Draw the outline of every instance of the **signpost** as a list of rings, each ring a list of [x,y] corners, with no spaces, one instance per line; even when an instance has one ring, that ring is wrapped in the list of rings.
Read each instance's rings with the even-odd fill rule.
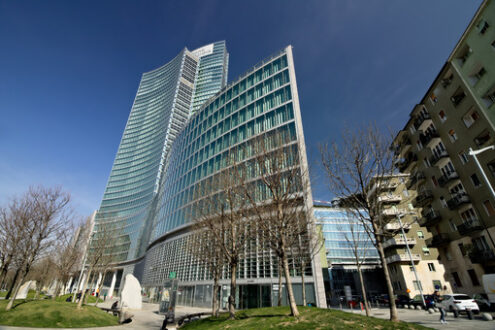
[[[169,272],[169,279],[164,282],[163,288],[161,292],[161,296],[159,310],[159,314],[166,314],[166,320],[170,322],[174,322],[175,314],[176,299],[177,297],[178,281],[176,278],[176,272]]]

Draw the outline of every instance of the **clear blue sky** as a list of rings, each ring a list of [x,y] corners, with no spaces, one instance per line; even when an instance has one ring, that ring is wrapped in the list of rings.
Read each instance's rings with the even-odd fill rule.
[[[265,57],[289,44],[293,44],[297,79],[305,133],[310,159],[316,168],[318,143],[337,138],[342,126],[374,120],[384,127],[402,128],[413,106],[419,102],[440,69],[480,4],[481,0],[406,0],[262,1],[74,1],[0,1],[0,206],[11,195],[25,191],[30,184],[61,185],[73,194],[76,210],[83,216],[98,208],[142,72],[158,67],[171,59],[185,46],[192,49],[217,40],[226,40],[230,56],[229,77],[234,78]],[[327,199],[329,195],[318,177],[313,184],[314,198]]]

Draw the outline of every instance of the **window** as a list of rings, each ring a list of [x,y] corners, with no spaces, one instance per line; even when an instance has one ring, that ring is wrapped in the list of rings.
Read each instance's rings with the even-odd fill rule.
[[[473,208],[470,208],[460,214],[463,221],[469,223],[474,221],[477,219],[476,214]]]
[[[473,285],[474,286],[479,286],[480,284],[480,283],[477,277],[476,273],[474,269],[471,269],[467,270],[467,271]]]
[[[475,187],[480,187],[482,185],[480,180],[479,179],[476,174],[472,174],[470,177],[472,182]]]
[[[490,133],[487,129],[486,131],[484,131],[474,139],[474,141],[479,148],[481,146],[488,142],[491,138]]]
[[[433,92],[430,96],[430,100],[433,105],[435,105],[438,101],[438,99],[434,93]]]
[[[481,20],[478,24],[477,27],[481,35],[484,35],[489,27],[489,25],[485,20]]]
[[[448,118],[447,117],[444,110],[441,110],[438,115],[441,121],[444,122],[446,122],[444,121]]]
[[[485,200],[483,203],[483,205],[488,216],[490,216],[495,215],[495,209],[489,200]]]
[[[457,136],[454,129],[450,129],[452,130],[449,130],[449,137],[452,143],[456,141],[457,140]]]
[[[453,219],[449,219],[449,223],[450,229],[454,232],[458,231],[457,230],[456,224],[455,223]]]
[[[488,167],[492,175],[495,176],[495,160],[491,160],[493,161],[489,161],[491,162],[487,164]]]
[[[490,249],[490,248],[485,238],[485,236],[481,236],[472,239],[472,243],[475,248],[480,251],[489,251]]]
[[[452,276],[454,280],[455,285],[458,287],[462,287],[462,283],[459,276],[457,272],[453,272],[452,275]]]
[[[469,159],[467,154],[466,151],[462,150],[464,151],[459,152],[458,156],[459,156],[460,159],[462,164],[466,164],[467,163]]]
[[[447,250],[445,250],[445,254],[446,258],[448,261],[452,261],[453,259],[451,253]]]
[[[495,39],[491,44],[491,45],[495,50]]]
[[[442,195],[440,198],[440,202],[443,208],[446,208],[447,207],[447,203],[444,197]]]
[[[486,69],[483,67],[477,66],[474,71],[470,74],[468,79],[470,83],[472,86],[476,85],[481,78],[487,73]]]
[[[441,290],[442,287],[441,282],[440,280],[434,280],[432,281],[434,289],[437,290]]]
[[[495,87],[493,87],[483,96],[483,100],[487,108],[491,106],[494,102],[495,104]]]
[[[458,246],[462,256],[466,256],[467,255],[467,251],[463,243],[459,243]]]
[[[467,45],[460,51],[458,58],[459,61],[461,66],[464,65],[467,60],[472,53],[472,49]]]
[[[410,194],[409,193],[407,189],[404,189],[403,192],[404,197],[409,197]]]
[[[417,290],[422,290],[422,288],[421,281],[413,281],[414,289]]]
[[[426,256],[430,255],[430,251],[428,247],[427,248],[426,246],[422,248],[423,254]]]
[[[436,271],[434,263],[428,263],[428,267],[430,272],[434,272]]]
[[[458,106],[466,96],[465,92],[459,87],[451,97],[450,99],[454,106]]]
[[[467,114],[463,116],[463,121],[466,127],[468,128],[472,126],[480,117],[479,113],[476,110],[472,109],[467,113]]]
[[[417,231],[417,235],[419,239],[424,239],[424,235],[423,231]]]
[[[431,165],[428,159],[429,158],[424,158],[423,162],[424,162],[425,167],[431,167]]]
[[[435,176],[432,176],[431,179],[432,182],[435,187],[438,186],[438,182]]]
[[[414,126],[413,124],[409,129],[411,134],[413,134],[417,131],[416,130]]]
[[[418,151],[422,150],[423,146],[420,140],[418,140],[417,143],[417,149]]]

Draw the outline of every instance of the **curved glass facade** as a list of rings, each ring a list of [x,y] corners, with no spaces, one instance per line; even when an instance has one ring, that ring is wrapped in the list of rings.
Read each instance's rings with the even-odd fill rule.
[[[111,223],[115,228],[119,228],[120,242],[116,261],[125,261],[139,258],[144,252],[148,242],[146,228],[154,215],[153,205],[170,148],[189,118],[194,91],[194,86],[198,77],[198,63],[204,54],[195,54],[184,49],[170,62],[152,71],[143,74],[120,144],[100,207],[95,220],[95,232],[102,223]],[[217,92],[223,86],[215,80],[213,85],[208,90]],[[225,55],[226,51],[224,41],[220,46],[220,52]]]

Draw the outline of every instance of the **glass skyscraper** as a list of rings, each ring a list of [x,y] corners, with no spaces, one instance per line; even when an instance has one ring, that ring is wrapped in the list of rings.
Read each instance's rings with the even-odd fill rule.
[[[159,133],[162,149],[158,148],[160,155],[149,159],[149,172],[155,174],[149,189],[151,195],[143,204],[141,217],[121,220],[136,227],[129,227],[129,246],[121,264],[124,273],[134,273],[142,283],[151,301],[159,300],[161,288],[172,272],[179,281],[178,305],[211,306],[212,280],[206,271],[193,259],[186,246],[188,237],[193,234],[191,216],[195,213],[192,206],[200,198],[193,192],[205,180],[213,178],[226,168],[228,155],[235,147],[239,149],[258,138],[268,136],[277,132],[286,137],[284,144],[274,148],[291,148],[298,157],[290,157],[292,166],[300,168],[304,180],[309,182],[303,130],[291,46],[287,47],[254,67],[238,79],[225,86],[228,68],[228,56],[224,42],[217,42],[190,52],[185,50],[175,59],[158,70],[167,70],[172,77],[153,76],[155,89],[162,85],[164,91],[176,82],[175,96],[169,106],[152,113],[168,122]],[[274,252],[258,246],[246,246],[246,252],[239,265],[237,303],[239,308],[269,306],[273,304],[278,286],[278,259]],[[325,296],[319,258],[315,259],[305,276],[308,301],[325,307]],[[296,300],[302,302],[301,275],[292,260],[291,269]],[[312,200],[310,188],[300,192],[304,196],[306,216],[312,217]],[[221,299],[224,304],[229,293],[227,271],[221,280]],[[149,102],[153,104],[164,97],[159,90],[154,94],[150,94]],[[155,125],[155,120],[138,125],[142,129]],[[141,191],[135,190],[134,199],[139,199]],[[130,118],[136,118],[134,105]],[[143,121],[147,118],[146,114],[137,116]],[[138,135],[153,136],[139,131]],[[262,185],[253,181],[260,190]],[[162,79],[171,82],[162,84]],[[240,162],[249,160],[240,157]],[[181,101],[176,95],[182,95]]]

